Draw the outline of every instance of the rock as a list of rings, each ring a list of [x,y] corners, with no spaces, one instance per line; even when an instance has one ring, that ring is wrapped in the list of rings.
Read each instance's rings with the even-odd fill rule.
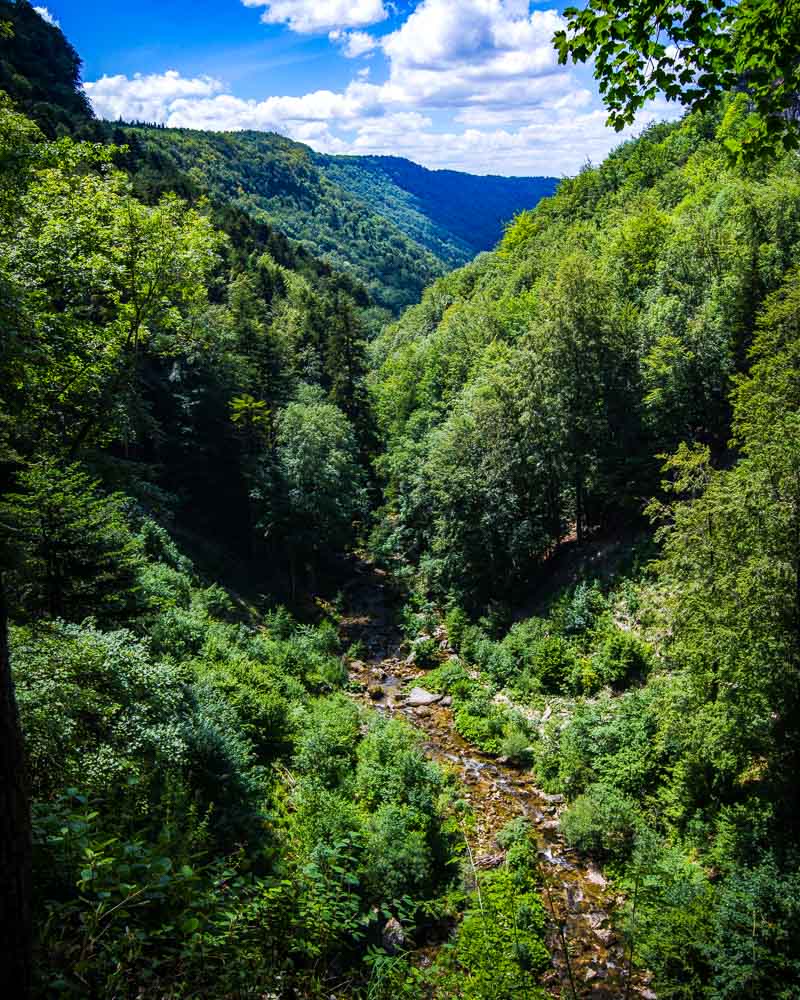
[[[548,705],[545,710],[540,720],[544,723],[549,719],[552,714],[552,706]]]
[[[492,697],[492,703],[498,705],[511,705],[511,700],[508,696],[501,692]]]
[[[540,794],[540,798],[544,801],[548,803],[555,804],[564,803],[564,794],[550,794],[542,792]]]
[[[431,710],[429,706],[423,706],[418,706],[414,708],[415,715],[419,717],[426,718],[431,715]]]
[[[407,699],[407,704],[413,707],[432,705],[442,700],[442,695],[431,693],[420,687],[415,687],[410,692]]]
[[[375,667],[370,670],[370,676],[374,678],[377,682],[383,682],[386,678],[386,674],[384,670],[379,667]]]
[[[453,702],[452,696],[448,695],[440,700],[439,704],[443,707],[451,707]]]
[[[486,870],[496,868],[503,864],[506,855],[502,852],[493,854],[486,853],[478,855],[475,859],[474,866],[477,869],[482,869]]]
[[[385,951],[390,954],[396,954],[402,950],[406,942],[406,938],[401,924],[395,917],[391,917],[384,926],[382,933],[382,945]]]
[[[356,660],[351,661],[351,669],[355,671],[363,671],[366,667],[365,663],[361,660],[356,659]]]
[[[586,876],[587,880],[593,884],[603,887],[607,886],[607,881],[602,874],[597,868],[590,866],[587,870],[587,874]]]

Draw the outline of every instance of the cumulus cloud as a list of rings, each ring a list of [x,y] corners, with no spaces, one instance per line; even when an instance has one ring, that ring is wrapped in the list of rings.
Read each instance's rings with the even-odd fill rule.
[[[383,3],[361,0],[351,3],[243,0],[253,6],[266,6],[265,18],[284,21],[297,32],[325,24],[330,41],[352,58],[381,49],[387,66],[382,83],[363,66],[343,90],[321,89],[298,96],[269,96],[262,100],[244,100],[226,91],[218,80],[203,76],[188,80],[173,70],[161,75],[106,77],[86,87],[95,109],[102,117],[157,120],[172,126],[221,130],[257,129],[277,131],[326,152],[404,155],[427,166],[506,174],[573,174],[589,159],[597,161],[634,129],[620,135],[605,127],[606,114],[597,96],[569,67],[558,66],[551,35],[564,23],[557,10],[531,10],[527,0],[457,0],[430,0],[422,0],[396,30],[381,37],[357,29],[356,21],[385,15]],[[635,129],[677,110],[663,102],[639,114]],[[373,70],[382,70],[382,60],[375,60]]]
[[[367,32],[361,31],[344,31],[337,29],[329,33],[329,40],[341,47],[344,54],[347,58],[357,58],[375,50],[380,44],[378,40]]]
[[[123,75],[105,76],[94,82],[88,82],[84,84],[97,116],[111,120],[121,118],[131,121],[166,121],[173,106],[179,100],[188,98],[203,100],[223,90],[222,82],[207,76],[188,79],[175,70],[169,70],[162,74],[136,74],[131,78]]]
[[[55,27],[60,27],[60,23],[49,10],[46,6],[35,6],[34,9],[39,16],[49,24]]]
[[[423,0],[399,29],[383,39],[383,48],[390,62],[390,83],[398,99],[439,106],[500,105],[509,107],[532,104],[541,92],[543,79],[549,77],[548,88],[567,85],[568,75],[560,71],[551,38],[564,21],[555,10],[528,12],[528,3],[517,0],[459,0],[458,15],[454,16],[451,0]]]
[[[269,24],[286,24],[293,31],[299,33],[325,32],[331,29],[358,28],[379,23],[389,16],[382,0],[241,0],[246,7],[266,7],[261,17],[262,21]]]

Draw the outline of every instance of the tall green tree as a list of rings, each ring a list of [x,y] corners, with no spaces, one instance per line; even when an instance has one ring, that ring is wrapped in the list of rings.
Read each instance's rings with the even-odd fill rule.
[[[136,572],[139,561],[138,547],[130,531],[123,510],[124,499],[121,495],[103,496],[95,482],[76,465],[64,467],[46,458],[31,465],[17,477],[19,492],[10,493],[0,500],[0,521],[13,526],[24,544],[22,557],[8,579],[9,596],[18,618],[30,616],[77,620],[89,615],[109,619],[131,611],[135,597]]]
[[[680,501],[654,511],[666,520],[660,532],[664,548],[661,573],[673,634],[673,656],[687,665],[695,708],[686,717],[686,740],[691,749],[682,763],[680,800],[690,815],[693,803],[715,810],[739,798],[741,786],[756,783],[768,788],[785,828],[796,829],[798,816],[795,796],[787,792],[785,783],[793,781],[800,757],[800,535],[800,325],[800,278],[792,271],[783,289],[766,302],[753,347],[751,372],[738,380],[734,394],[734,442],[742,457],[732,469],[713,469],[706,448],[683,446],[668,463]]]
[[[553,36],[560,63],[593,61],[594,73],[609,111],[609,123],[618,130],[633,123],[636,113],[659,93],[692,109],[707,110],[725,92],[742,91],[753,112],[741,137],[728,139],[732,150],[745,156],[770,155],[779,149],[795,149],[800,142],[797,118],[800,89],[800,2],[773,0],[693,0],[676,6],[655,0],[589,0],[584,8],[569,7],[564,11],[568,26]]]

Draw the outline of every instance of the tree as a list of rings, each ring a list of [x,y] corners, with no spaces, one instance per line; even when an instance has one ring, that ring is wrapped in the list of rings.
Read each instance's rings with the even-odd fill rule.
[[[107,618],[130,604],[135,583],[139,552],[122,511],[123,498],[119,495],[103,496],[94,481],[75,464],[64,468],[49,460],[41,460],[18,476],[21,492],[8,494],[0,504],[0,517],[4,523],[13,525],[24,542],[24,555],[18,567],[10,576],[10,594],[23,615],[62,617],[75,620],[91,615]]]
[[[32,975],[31,861],[31,826],[25,766],[24,746],[15,696],[8,646],[8,622],[3,579],[0,573],[0,958],[4,971],[5,988],[10,996],[24,1000],[30,995]]]
[[[683,721],[687,751],[677,774],[681,787],[678,797],[690,815],[693,803],[715,809],[740,797],[742,787],[757,780],[770,790],[782,830],[797,828],[796,796],[786,788],[794,779],[800,754],[800,672],[800,396],[797,373],[800,362],[800,279],[795,271],[788,276],[784,288],[769,298],[761,315],[751,353],[752,371],[738,379],[734,394],[734,443],[742,457],[732,469],[713,469],[707,448],[683,446],[667,465],[674,477],[672,488],[681,499],[667,507],[652,507],[664,520],[661,569],[664,598],[674,630],[669,649],[674,662],[685,662],[693,706]]]
[[[744,158],[774,153],[781,147],[792,150],[800,144],[797,113],[800,108],[800,3],[796,0],[740,0],[728,3],[723,0],[692,0],[675,6],[655,0],[588,0],[585,9],[566,8],[567,28],[554,34],[560,62],[594,60],[594,73],[609,111],[609,124],[618,130],[633,123],[637,111],[660,93],[693,109],[708,109],[724,92],[744,92],[752,113],[740,138],[728,140],[729,148]]]
[[[282,542],[289,552],[293,581],[298,555],[314,561],[322,548],[335,552],[351,539],[353,518],[364,511],[366,499],[362,471],[358,463],[354,431],[346,416],[334,405],[325,401],[320,390],[306,386],[300,389],[297,400],[283,410],[277,421],[277,449],[278,507],[267,530],[280,529],[283,534]]]
[[[55,145],[35,143],[40,136],[23,131],[19,116],[0,107],[0,170],[11,172],[27,149],[25,179],[8,205],[0,197],[0,281],[5,280],[16,297],[11,341],[0,357],[0,408],[15,418],[15,444],[23,450],[65,451],[74,459],[87,444],[102,444],[132,436],[130,397],[136,393],[136,375],[146,346],[151,353],[169,355],[192,342],[195,317],[206,301],[206,278],[214,266],[220,241],[208,220],[173,196],[166,196],[153,208],[135,201],[127,177],[109,166],[112,151],[63,140]]]

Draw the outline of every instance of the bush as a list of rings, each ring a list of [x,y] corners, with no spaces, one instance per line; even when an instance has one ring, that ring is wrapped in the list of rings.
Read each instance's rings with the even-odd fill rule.
[[[562,690],[575,664],[576,655],[571,645],[564,639],[558,636],[547,636],[540,641],[535,648],[533,654],[532,671],[539,681],[543,690],[549,692],[557,692]]]
[[[517,816],[506,823],[497,834],[495,838],[498,845],[502,850],[507,850],[515,844],[526,841],[531,836],[532,828],[529,820],[522,816]]]
[[[357,706],[343,695],[317,700],[301,713],[293,765],[299,773],[327,788],[334,788],[340,785],[354,770],[359,732],[359,714]]]
[[[373,898],[393,903],[408,895],[423,899],[433,888],[433,860],[428,841],[430,818],[422,815],[418,810],[402,804],[392,802],[381,805],[369,821],[366,834],[364,867],[365,885]]]
[[[649,645],[632,633],[615,627],[604,637],[599,647],[593,654],[583,674],[582,680],[584,689],[588,691],[595,691],[606,685],[622,686],[634,679],[642,679],[649,669],[652,655]]]
[[[552,616],[565,635],[582,635],[590,631],[594,626],[596,621],[607,608],[607,603],[597,580],[590,582],[582,581],[555,606]]]
[[[469,620],[464,611],[457,607],[455,607],[448,612],[445,619],[445,623],[449,644],[453,650],[460,652],[463,639],[466,631],[469,626]]]
[[[629,856],[641,814],[637,803],[612,787],[596,784],[591,786],[570,805],[561,817],[561,828],[568,842],[581,851],[617,860],[623,860]]]
[[[550,958],[544,943],[545,913],[532,880],[526,872],[503,868],[480,877],[481,904],[468,909],[458,932],[453,951],[453,959],[460,972],[459,995],[466,1000],[516,1000],[521,996],[536,998],[546,995],[535,986],[537,976],[549,965]]]
[[[574,797],[594,782],[618,788],[622,793],[641,800],[654,786],[659,770],[661,748],[656,740],[657,722],[654,690],[648,688],[630,691],[618,698],[604,692],[592,703],[579,703],[568,723],[563,729],[547,724],[541,745],[537,745],[537,767],[544,770],[550,783]]]
[[[442,787],[441,774],[434,764],[427,759],[420,748],[418,734],[407,725],[397,720],[375,718],[357,750],[356,793],[360,802],[370,811],[385,803],[404,803],[412,806],[422,814],[431,817],[436,812],[436,801]]]
[[[485,752],[497,755],[501,752],[506,716],[490,699],[484,692],[473,692],[469,699],[456,705],[454,717],[456,729],[463,738]]]
[[[468,698],[479,686],[478,682],[472,678],[461,660],[457,659],[452,659],[442,664],[427,675],[425,679],[426,688],[436,693],[450,694],[459,698]]]
[[[531,738],[528,732],[517,724],[512,723],[506,728],[501,744],[501,754],[514,764],[525,765],[529,764],[532,756]]]
[[[746,1000],[753,997],[769,997],[773,1000],[791,1000],[800,994],[800,947],[796,930],[800,921],[800,871],[795,867],[782,872],[773,857],[767,856],[754,868],[735,870],[721,885],[716,911],[711,961],[713,976],[712,1000]]]
[[[439,647],[436,641],[431,638],[417,638],[412,645],[412,650],[415,664],[423,668],[429,668],[433,667],[437,664],[439,656]]]

